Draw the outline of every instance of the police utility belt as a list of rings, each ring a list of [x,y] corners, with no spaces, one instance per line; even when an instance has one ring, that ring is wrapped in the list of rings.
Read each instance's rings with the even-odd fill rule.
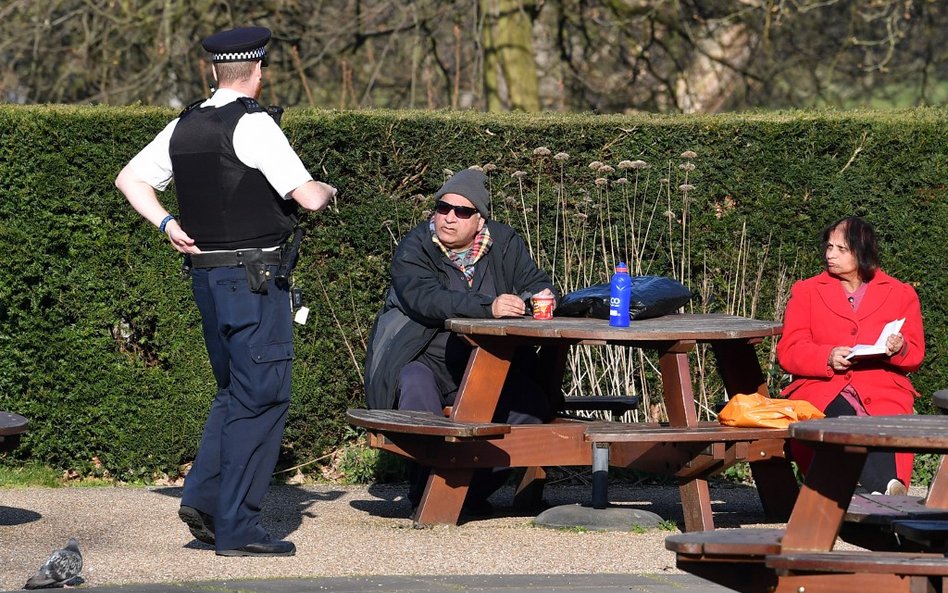
[[[279,266],[276,272],[275,279],[279,282],[288,282],[288,277],[291,270],[287,264],[287,247],[265,251],[258,248],[252,248],[229,251],[190,254],[190,263],[192,268],[243,267],[246,272],[248,282],[251,291],[264,294],[268,292],[267,282],[271,277],[269,266]]]

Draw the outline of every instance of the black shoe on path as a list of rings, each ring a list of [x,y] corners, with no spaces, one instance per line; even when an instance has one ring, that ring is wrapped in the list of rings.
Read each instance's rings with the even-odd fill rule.
[[[178,512],[179,517],[188,527],[193,537],[199,541],[211,545],[215,545],[214,521],[213,517],[193,507],[181,505]]]
[[[215,553],[220,556],[238,557],[253,556],[291,556],[295,555],[296,548],[292,542],[280,540],[281,541],[273,541],[269,540],[248,544],[244,546],[227,550],[220,550]]]

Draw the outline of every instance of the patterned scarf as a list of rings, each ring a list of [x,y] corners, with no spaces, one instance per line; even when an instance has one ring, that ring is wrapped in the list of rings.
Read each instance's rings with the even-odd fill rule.
[[[492,244],[492,239],[486,225],[476,234],[472,247],[462,252],[455,252],[443,245],[436,235],[433,219],[429,224],[433,241],[452,264],[463,273],[469,287],[473,285],[475,265],[489,250]]]

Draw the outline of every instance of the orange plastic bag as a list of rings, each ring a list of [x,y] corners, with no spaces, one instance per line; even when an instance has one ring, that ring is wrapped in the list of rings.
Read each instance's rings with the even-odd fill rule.
[[[803,420],[823,418],[824,414],[809,402],[802,400],[774,399],[768,398],[757,393],[751,394],[738,394],[732,397],[718,415],[718,419],[720,423],[727,426],[744,427],[761,427],[784,428],[788,427],[790,423]]]

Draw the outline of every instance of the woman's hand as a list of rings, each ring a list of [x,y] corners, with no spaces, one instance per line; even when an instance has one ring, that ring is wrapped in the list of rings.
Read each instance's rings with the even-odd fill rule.
[[[851,351],[851,348],[847,346],[840,346],[832,349],[827,362],[828,366],[834,370],[838,371],[842,371],[847,369],[851,366],[852,362],[844,357],[849,355]]]
[[[905,345],[904,336],[900,333],[894,333],[887,338],[886,345],[886,354],[890,357],[900,352]]]

